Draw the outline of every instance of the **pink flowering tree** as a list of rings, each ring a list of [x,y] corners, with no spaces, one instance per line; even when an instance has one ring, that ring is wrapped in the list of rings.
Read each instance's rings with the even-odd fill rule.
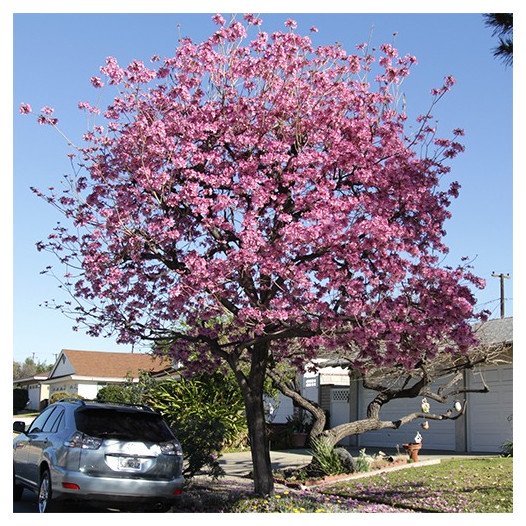
[[[38,248],[56,253],[67,272],[58,275],[73,298],[57,306],[93,335],[116,334],[120,342],[150,341],[191,370],[211,370],[227,363],[236,376],[245,401],[257,494],[272,494],[273,484],[263,405],[263,385],[268,368],[281,361],[298,367],[315,357],[319,348],[349,350],[355,368],[367,364],[413,367],[422,357],[436,354],[437,342],[447,341],[450,350],[464,351],[475,342],[467,321],[474,316],[471,285],[483,286],[465,267],[443,268],[438,264],[447,250],[442,241],[450,200],[458,194],[458,183],[438,187],[450,170],[444,162],[462,150],[457,129],[449,139],[436,137],[429,112],[419,117],[416,134],[405,133],[406,115],[395,106],[399,88],[416,59],[401,55],[390,45],[383,45],[375,58],[364,44],[351,54],[338,45],[314,47],[309,37],[296,33],[296,23],[288,19],[285,30],[270,35],[258,28],[262,21],[251,15],[228,22],[216,14],[217,31],[200,44],[183,37],[173,57],[153,57],[150,67],[137,60],[125,67],[109,57],[92,86],[111,92],[112,104],[101,110],[84,101],[78,106],[102,121],[84,135],[85,144],[73,148],[75,172],[68,176],[63,191],[36,192],[60,210],[66,218]],[[58,127],[51,108],[44,108],[38,117],[40,123]],[[432,91],[432,106],[455,82],[447,77],[442,87]],[[23,113],[31,113],[29,105],[20,106]]]

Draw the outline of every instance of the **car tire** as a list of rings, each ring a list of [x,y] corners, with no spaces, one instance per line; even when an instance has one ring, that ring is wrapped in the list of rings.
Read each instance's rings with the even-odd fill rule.
[[[154,513],[165,513],[171,510],[172,506],[172,502],[158,502],[153,505],[150,511]]]
[[[41,475],[38,493],[37,496],[37,504],[39,513],[48,513],[53,511],[52,496],[52,491],[51,478],[50,473],[48,469],[44,469]]]

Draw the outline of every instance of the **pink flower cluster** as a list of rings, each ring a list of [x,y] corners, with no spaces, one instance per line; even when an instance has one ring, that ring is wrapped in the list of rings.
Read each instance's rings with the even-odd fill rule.
[[[262,31],[247,41],[247,25],[259,25],[261,20],[246,14],[244,23],[214,15],[217,30],[203,43],[182,39],[175,53],[151,69],[138,60],[123,68],[110,56],[100,71],[120,91],[101,116],[108,122],[84,136],[88,144],[79,150],[87,176],[71,180],[65,196],[46,196],[74,223],[75,237],[61,227],[41,246],[57,253],[63,262],[82,267],[82,273],[71,279],[75,296],[97,305],[97,309],[78,312],[78,324],[87,323],[94,335],[111,327],[122,341],[162,338],[170,342],[173,358],[199,366],[217,367],[218,357],[267,344],[275,357],[300,365],[317,354],[320,348],[349,350],[356,367],[384,364],[413,365],[423,354],[434,355],[438,343],[447,339],[453,348],[465,350],[474,342],[467,320],[474,316],[475,299],[469,287],[482,285],[466,268],[440,268],[438,257],[448,251],[442,240],[451,198],[458,196],[458,184],[443,192],[438,181],[449,169],[442,159],[457,155],[464,148],[455,140],[436,136],[424,115],[416,138],[405,134],[407,116],[397,111],[390,89],[407,76],[416,59],[409,55],[401,57],[391,45],[382,45],[378,62],[380,85],[376,90],[356,77],[359,71],[370,69],[375,58],[364,48],[364,55],[348,55],[340,45],[313,47],[310,38],[289,30],[268,35]],[[431,143],[440,155],[418,156]],[[97,89],[105,83],[95,76],[91,82]],[[448,76],[442,90],[450,89],[454,81]],[[284,24],[293,31],[298,25],[289,19]],[[19,110],[28,114],[32,109],[24,103]],[[82,109],[94,111],[88,103],[79,104]]]

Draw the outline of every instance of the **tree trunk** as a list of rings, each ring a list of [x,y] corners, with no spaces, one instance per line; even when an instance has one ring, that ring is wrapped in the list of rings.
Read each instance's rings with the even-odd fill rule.
[[[274,483],[270,457],[269,442],[267,434],[263,401],[263,397],[261,392],[261,396],[255,395],[249,395],[248,400],[245,396],[245,405],[246,409],[253,468],[254,486],[255,493],[264,496],[274,494]]]
[[[244,400],[250,443],[253,468],[254,488],[255,493],[262,496],[274,495],[274,482],[271,464],[269,444],[266,425],[263,399],[264,391],[264,383],[266,376],[269,354],[269,343],[254,345],[252,349],[250,371],[246,376],[241,369],[234,364],[230,364],[237,378]]]

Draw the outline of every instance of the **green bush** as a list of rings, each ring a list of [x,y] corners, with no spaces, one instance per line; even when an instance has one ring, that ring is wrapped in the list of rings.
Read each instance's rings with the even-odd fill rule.
[[[366,472],[370,471],[372,458],[368,455],[367,456],[365,448],[359,451],[359,455],[356,459],[356,471],[361,472]]]
[[[134,382],[132,376],[127,376],[125,384],[110,384],[103,387],[98,391],[96,398],[97,402],[102,402],[128,404],[147,405],[148,393],[157,383],[148,373],[141,371],[139,374],[139,380]]]
[[[123,403],[127,404],[134,403],[141,403],[137,400],[133,400],[134,396],[132,395],[134,394],[128,386],[124,385],[115,384],[113,385],[108,385],[101,388],[98,392],[96,398],[97,402],[102,402]]]
[[[178,379],[172,378],[160,382],[148,391],[145,402],[161,414],[173,429],[181,442],[187,466],[185,475],[191,477],[204,467],[213,476],[217,476],[222,471],[217,461],[220,451],[229,448],[238,448],[247,442],[247,428],[243,401],[239,388],[232,375],[226,375],[219,372],[211,375],[201,375],[188,379],[182,378]]]
[[[513,441],[507,441],[502,444],[501,448],[502,454],[505,457],[513,457]]]
[[[314,471],[319,471],[319,475],[326,476],[341,474],[346,472],[341,452],[335,450],[333,446],[322,437],[318,437],[311,439],[313,459],[311,465]]]
[[[51,395],[49,400],[49,404],[53,404],[54,403],[64,399],[78,399],[82,400],[85,398],[75,393],[69,393],[65,391],[57,391]]]
[[[29,400],[28,390],[20,388],[14,388],[13,391],[13,410],[15,414],[19,411],[23,410],[26,406]]]

